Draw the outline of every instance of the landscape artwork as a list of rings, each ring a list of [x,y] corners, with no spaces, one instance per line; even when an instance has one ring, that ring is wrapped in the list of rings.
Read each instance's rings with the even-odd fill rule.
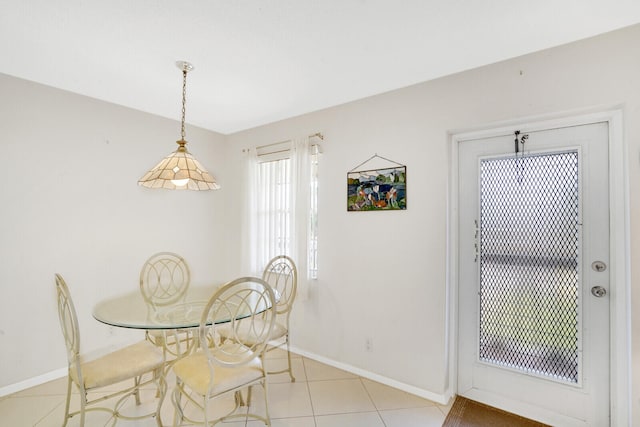
[[[348,199],[348,211],[369,211],[392,210],[406,210],[406,166],[388,168],[359,171],[354,171],[347,173]]]

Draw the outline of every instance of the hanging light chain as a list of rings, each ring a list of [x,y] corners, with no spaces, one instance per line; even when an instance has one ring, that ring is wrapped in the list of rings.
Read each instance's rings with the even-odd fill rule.
[[[183,77],[182,100],[182,109],[181,132],[181,140],[184,141],[185,139],[185,123],[186,101],[186,83],[187,71],[186,66],[183,70]]]

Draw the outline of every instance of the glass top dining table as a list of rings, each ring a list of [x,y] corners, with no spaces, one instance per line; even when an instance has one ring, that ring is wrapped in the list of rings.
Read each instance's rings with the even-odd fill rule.
[[[100,301],[94,308],[92,317],[101,322],[113,326],[126,328],[150,330],[159,329],[157,330],[191,328],[199,326],[202,313],[209,299],[216,290],[218,286],[207,286],[203,287],[190,287],[184,299],[167,306],[153,306],[144,299],[139,289],[119,296]]]
[[[174,304],[163,306],[153,306],[146,301],[139,290],[133,291],[126,294],[101,301],[94,307],[93,316],[98,321],[108,325],[125,328],[148,330],[169,330],[199,327],[204,308],[219,286],[203,286],[199,287],[191,286],[187,292],[184,298]],[[215,323],[227,323],[229,319],[220,318],[215,320]],[[276,291],[276,302],[279,296]]]

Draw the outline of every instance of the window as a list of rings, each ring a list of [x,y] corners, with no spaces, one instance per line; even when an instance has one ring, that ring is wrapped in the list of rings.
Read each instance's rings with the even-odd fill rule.
[[[256,182],[259,187],[255,193],[257,200],[257,228],[256,238],[263,243],[257,246],[258,265],[266,265],[270,259],[279,254],[292,255],[292,234],[291,177],[291,158],[259,162]]]
[[[291,142],[274,144],[256,149],[252,166],[253,176],[250,180],[249,195],[251,199],[249,217],[251,228],[249,245],[253,260],[252,265],[257,272],[276,255],[285,254],[293,257],[301,274],[306,269],[306,276],[311,279],[317,278],[318,268],[318,250],[317,241],[318,219],[317,199],[318,191],[318,150],[316,145],[309,147],[308,141],[297,144],[297,152]]]

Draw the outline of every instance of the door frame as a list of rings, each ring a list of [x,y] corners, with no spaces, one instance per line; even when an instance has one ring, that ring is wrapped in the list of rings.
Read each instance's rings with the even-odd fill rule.
[[[458,294],[459,242],[458,205],[459,171],[458,165],[459,145],[462,141],[508,135],[512,135],[516,129],[524,133],[607,121],[609,130],[609,150],[610,270],[610,405],[611,426],[631,426],[631,374],[630,277],[629,198],[627,164],[627,149],[623,131],[623,115],[621,107],[612,107],[607,109],[586,111],[549,116],[526,118],[470,129],[449,131],[449,152],[447,254],[447,321],[446,326],[447,350],[447,386],[445,397],[449,399],[457,394],[458,368]]]

